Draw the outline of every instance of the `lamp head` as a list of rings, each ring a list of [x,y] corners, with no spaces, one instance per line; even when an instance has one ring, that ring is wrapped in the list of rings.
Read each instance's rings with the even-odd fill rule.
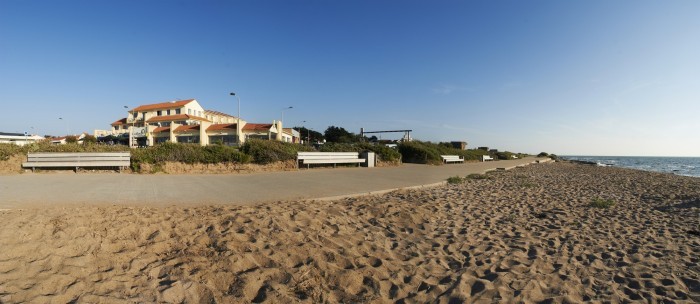
[[[231,92],[230,95],[233,96],[237,94],[235,92]]]

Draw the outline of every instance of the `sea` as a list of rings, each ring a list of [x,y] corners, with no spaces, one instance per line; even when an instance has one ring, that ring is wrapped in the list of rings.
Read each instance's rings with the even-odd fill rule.
[[[620,156],[562,156],[563,159],[583,161],[594,163],[600,166],[613,166],[640,170],[674,174],[695,177],[700,177],[700,157],[642,157]]]

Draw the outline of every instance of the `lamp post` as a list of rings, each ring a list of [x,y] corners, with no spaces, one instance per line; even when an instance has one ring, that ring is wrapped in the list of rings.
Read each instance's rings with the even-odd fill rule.
[[[231,94],[229,95],[234,96],[238,99],[237,100],[238,111],[237,116],[237,129],[236,127],[237,133],[236,132],[237,139],[237,143],[240,147],[241,129],[242,131],[240,124],[240,99],[238,95],[234,92],[229,93]]]
[[[309,129],[305,127],[305,123],[308,122],[304,120],[303,122],[302,120],[302,127],[306,129],[307,129],[307,139],[306,137],[307,141],[306,139],[307,144],[310,144],[309,133]]]
[[[284,119],[284,111],[290,109],[294,108],[292,107],[294,106],[288,106],[290,107],[286,107],[282,109],[281,114],[281,120],[283,123]]]
[[[64,119],[61,117],[59,117],[59,120],[61,120],[65,122],[67,130],[67,135],[70,135],[70,130],[68,126],[68,121]]]

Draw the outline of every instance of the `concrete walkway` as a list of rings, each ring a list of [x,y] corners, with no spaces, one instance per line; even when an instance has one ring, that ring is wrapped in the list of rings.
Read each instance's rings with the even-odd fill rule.
[[[11,209],[74,204],[105,205],[121,204],[159,206],[182,205],[225,204],[246,205],[270,201],[312,199],[382,192],[386,190],[441,183],[451,176],[465,176],[472,173],[480,173],[502,167],[512,167],[535,162],[535,157],[515,160],[435,166],[412,164],[404,164],[399,167],[377,168],[329,168],[293,171],[244,174],[210,175],[150,175],[128,174],[81,174],[67,173],[45,174],[24,174],[0,176],[0,209]]]

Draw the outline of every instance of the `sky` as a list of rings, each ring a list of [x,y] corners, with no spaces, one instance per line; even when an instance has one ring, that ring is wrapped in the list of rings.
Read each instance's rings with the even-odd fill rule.
[[[62,135],[110,128],[110,123],[127,116],[125,107],[194,98],[206,109],[237,115],[236,99],[228,93],[237,92],[241,102],[241,117],[249,122],[269,123],[284,116],[284,127],[303,126],[322,132],[329,126],[340,126],[352,132],[411,129],[413,139],[429,141],[466,141],[471,148],[483,146],[516,152],[576,155],[700,156],[700,1],[397,1],[258,0],[242,1],[38,1],[0,0],[0,108],[5,113],[0,121],[0,132]],[[388,133],[382,139],[398,139],[402,133]]]

